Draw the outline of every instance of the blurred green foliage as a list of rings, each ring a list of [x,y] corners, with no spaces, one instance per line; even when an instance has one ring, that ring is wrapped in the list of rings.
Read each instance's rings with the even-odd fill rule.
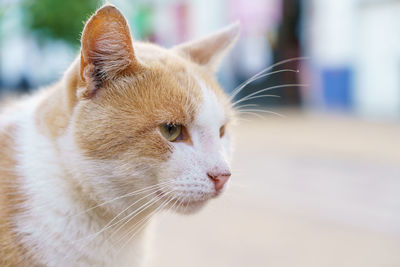
[[[4,8],[6,7],[0,7],[0,21],[2,19],[3,15],[4,14],[6,9]]]
[[[138,39],[145,40],[149,38],[152,34],[154,31],[154,11],[153,7],[151,3],[139,3],[135,5],[134,12],[132,20],[133,20],[133,27],[134,37]]]
[[[22,7],[24,13],[25,25],[36,34],[40,41],[44,41],[50,39],[61,39],[74,46],[79,46],[80,34],[83,28],[84,23],[95,10],[100,6],[101,2],[98,0],[24,0]]]

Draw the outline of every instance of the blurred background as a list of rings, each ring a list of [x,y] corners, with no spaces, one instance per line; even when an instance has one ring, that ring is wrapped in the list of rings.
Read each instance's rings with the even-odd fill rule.
[[[129,21],[134,39],[152,41],[167,47],[208,34],[234,21],[241,21],[242,29],[240,40],[221,68],[218,78],[227,93],[232,94],[239,85],[258,73],[235,97],[241,110],[240,122],[234,129],[236,150],[234,158],[232,182],[225,195],[194,216],[165,215],[159,218],[153,239],[153,247],[148,266],[366,266],[400,266],[400,0],[339,0],[331,1],[309,0],[109,0],[120,8]],[[84,22],[103,2],[94,0],[0,0],[0,93],[5,94],[17,92],[29,92],[58,80],[79,52],[79,38]],[[254,93],[265,88],[269,88],[262,93]]]

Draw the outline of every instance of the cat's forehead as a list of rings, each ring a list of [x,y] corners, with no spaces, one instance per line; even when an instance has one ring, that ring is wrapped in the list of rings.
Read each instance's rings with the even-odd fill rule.
[[[183,90],[179,90],[178,92],[184,95],[181,99],[185,99],[185,102],[189,102],[196,107],[194,111],[191,123],[195,123],[199,126],[214,123],[220,124],[226,121],[230,115],[230,107],[228,99],[223,91],[215,80],[213,75],[205,69],[191,62],[173,54],[171,55],[167,53],[162,58],[158,59],[158,64],[160,64],[161,71],[166,73],[165,75],[172,77]],[[164,89],[174,95],[176,88],[170,87]],[[162,75],[159,76],[162,80]],[[180,103],[183,105],[186,103]]]
[[[154,122],[158,123],[170,121],[185,124],[191,124],[201,113],[200,111],[206,107],[214,112],[214,117],[210,116],[221,121],[230,115],[228,101],[226,96],[215,80],[212,73],[188,60],[174,53],[173,51],[152,45],[139,43],[136,50],[136,55],[145,67],[143,74],[127,80],[123,80],[118,89],[113,91],[120,91],[124,92],[123,96],[127,98],[122,101],[132,106],[132,110],[139,110],[142,115]],[[121,102],[116,104],[121,106]],[[117,98],[121,101],[120,97]]]

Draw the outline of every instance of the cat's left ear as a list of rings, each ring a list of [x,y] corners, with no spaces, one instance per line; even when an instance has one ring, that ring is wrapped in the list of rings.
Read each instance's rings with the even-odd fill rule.
[[[220,64],[224,56],[232,47],[236,42],[238,38],[240,31],[240,24],[237,22],[226,27],[215,33],[195,41],[184,43],[173,48],[173,49],[179,53],[189,57],[194,62],[207,67],[213,71],[217,71]]]
[[[98,10],[87,22],[82,33],[81,42],[81,49],[80,72],[81,80],[87,85],[82,97],[91,97],[102,85],[105,81],[114,79],[121,75],[131,74],[140,70],[140,65],[135,56],[129,27],[123,15],[118,9],[111,5],[105,5]]]

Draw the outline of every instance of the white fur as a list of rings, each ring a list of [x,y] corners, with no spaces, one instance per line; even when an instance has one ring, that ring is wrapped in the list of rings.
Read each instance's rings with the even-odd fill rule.
[[[230,144],[230,138],[228,134],[221,138],[219,135],[219,129],[225,124],[227,119],[225,116],[222,103],[219,102],[215,94],[200,78],[196,77],[196,79],[202,89],[203,101],[199,109],[199,113],[192,124],[188,126],[188,130],[192,139],[193,145],[189,145],[185,143],[174,143],[175,150],[170,160],[165,163],[164,170],[165,177],[160,177],[160,179],[169,179],[173,176],[175,182],[172,188],[175,192],[176,196],[187,201],[203,201],[208,199],[217,195],[213,181],[208,177],[207,173],[225,173],[229,172],[229,165],[231,149]]]

